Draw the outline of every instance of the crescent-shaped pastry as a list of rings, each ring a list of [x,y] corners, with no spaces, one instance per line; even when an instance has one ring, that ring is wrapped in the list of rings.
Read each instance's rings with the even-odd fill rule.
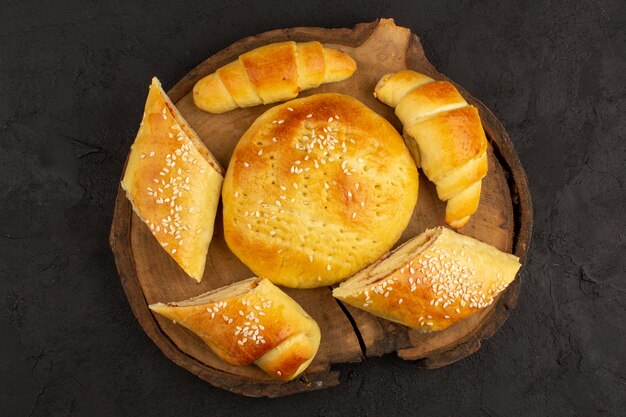
[[[404,136],[417,164],[437,187],[437,194],[440,199],[447,202],[445,220],[447,224],[454,228],[459,228],[465,225],[478,208],[481,192],[482,179],[487,173],[488,168],[487,155],[487,141],[478,111],[474,106],[470,106],[451,83],[436,81],[425,75],[409,70],[383,76],[375,87],[374,95],[382,102],[395,108],[395,114],[404,126]]]
[[[321,84],[341,81],[351,76],[356,69],[356,63],[350,56],[338,50],[325,47],[318,41],[299,43],[288,41],[265,45],[244,53],[235,60],[223,66],[213,73],[199,80],[193,88],[193,97],[195,105],[202,110],[212,113],[223,113],[241,107],[247,107],[287,100],[297,97],[300,91],[316,88]]]

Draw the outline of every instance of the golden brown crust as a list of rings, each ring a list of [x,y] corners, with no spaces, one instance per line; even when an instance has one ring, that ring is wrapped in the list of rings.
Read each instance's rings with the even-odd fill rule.
[[[130,154],[121,184],[139,217],[146,223],[157,240],[188,275],[199,281],[202,277],[207,250],[212,237],[215,217],[222,184],[222,169],[192,129],[183,119],[160,86],[155,77],[152,82],[146,103],[144,116]]]
[[[326,64],[324,80],[325,83],[341,81],[350,77],[356,71],[356,62],[346,53],[330,48],[324,48],[324,56]]]
[[[425,75],[409,70],[404,70],[396,73],[386,74],[380,79],[375,88],[374,95],[380,101],[392,107],[396,107],[402,98],[410,91],[422,85],[433,82],[433,79]]]
[[[289,41],[266,45],[255,49],[240,56],[238,60],[230,63],[198,81],[193,90],[194,103],[201,109],[213,113],[222,113],[240,107],[245,107],[282,101],[294,98],[303,90],[317,87],[322,83],[341,81],[351,76],[356,69],[356,62],[345,53],[329,48],[325,48],[318,42],[297,43]]]
[[[293,379],[309,365],[317,352],[320,340],[320,330],[315,321],[292,299],[266,279],[253,278],[199,296],[185,302],[157,303],[149,306],[152,310],[170,319],[192,331],[206,343],[216,355],[228,363],[235,365],[245,365],[254,363],[274,378],[285,380]],[[232,293],[233,289],[241,289]]]
[[[407,133],[415,139],[420,150],[421,164],[422,169],[429,179],[436,183],[440,178],[454,169],[485,153],[487,148],[487,142],[476,107],[468,106],[462,108],[441,113],[413,125],[406,126]]]
[[[196,106],[206,111],[214,113],[221,113],[233,110],[239,107],[216,72],[201,79],[194,85],[193,92],[193,99]]]
[[[305,90],[318,87],[324,80],[326,66],[324,52],[324,47],[318,42],[296,43],[297,51],[297,61],[298,83],[301,90]]]
[[[477,109],[469,105],[451,83],[435,81],[424,75],[408,70],[383,76],[376,86],[375,96],[384,103],[396,108],[396,114],[404,126],[406,140],[417,162],[429,179],[436,184],[439,198],[449,203],[446,212],[446,221],[448,225],[458,228],[466,224],[472,214],[477,210],[480,198],[480,186],[474,183],[481,181],[488,169],[486,155],[487,141]],[[413,139],[416,146],[411,146]]]
[[[408,126],[423,118],[435,115],[435,114],[467,106],[467,103],[451,83],[435,81],[418,87],[408,92],[400,102],[396,108],[396,114],[404,126]]]
[[[338,94],[319,94],[285,103],[269,110],[258,118],[242,137],[232,156],[223,187],[224,227],[225,239],[232,251],[254,272],[284,286],[306,288],[329,285],[347,277],[375,260],[395,243],[406,226],[417,200],[418,178],[416,168],[399,134],[388,122],[354,98]]]
[[[295,42],[282,42],[263,46],[255,49],[240,56],[239,59],[246,71],[251,83],[253,84],[264,103],[269,103],[291,99],[297,97],[299,90],[297,81],[296,58],[296,47]]]
[[[513,255],[502,252],[490,245],[443,227],[438,227],[427,231],[398,248],[388,257],[375,263],[340,285],[333,291],[333,295],[343,301],[376,315],[412,328],[428,331],[442,330],[490,305],[498,295],[513,281],[520,266],[518,258]]]
[[[242,107],[252,106],[262,104],[263,101],[257,92],[254,85],[249,78],[245,68],[240,61],[234,61],[216,70],[216,73],[219,78],[237,106]]]

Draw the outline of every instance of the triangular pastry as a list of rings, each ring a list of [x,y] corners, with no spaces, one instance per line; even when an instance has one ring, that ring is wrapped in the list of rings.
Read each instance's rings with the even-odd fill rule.
[[[291,298],[268,280],[260,278],[251,278],[206,293],[185,301],[153,304],[148,307],[154,311],[170,319],[192,331],[206,343],[217,356],[232,365],[246,365],[253,362],[272,377],[281,380],[291,380],[304,371],[316,355],[320,341],[320,330],[316,322]]]
[[[141,124],[132,148],[121,184],[133,206],[134,211],[148,226],[159,243],[187,274],[198,281],[202,279],[208,247],[213,235],[214,222],[223,180],[223,170],[195,132],[183,118],[161,87],[157,78],[153,78],[150,87]]]
[[[385,257],[361,271],[334,289],[333,296],[347,303],[383,318],[426,332],[442,330],[490,305],[495,299],[514,279],[520,267],[519,259],[514,255],[502,252],[493,246],[453,231],[445,227],[435,227],[410,240]]]

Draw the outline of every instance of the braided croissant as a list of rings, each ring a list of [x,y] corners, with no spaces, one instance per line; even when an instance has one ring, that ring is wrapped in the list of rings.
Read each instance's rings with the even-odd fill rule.
[[[407,69],[397,73],[384,75],[376,86],[374,95],[382,102],[395,108],[395,113],[404,126],[404,136],[418,166],[422,168],[427,177],[436,184],[438,197],[447,202],[445,222],[453,228],[459,228],[465,225],[472,214],[476,212],[480,199],[482,179],[486,174],[488,169],[486,149],[487,141],[477,109],[467,103],[451,83],[436,81],[422,74]]]
[[[243,54],[236,60],[220,68],[215,72],[199,80],[194,87],[193,92],[194,103],[199,108],[211,113],[223,113],[241,107],[247,107],[292,99],[298,96],[300,91],[317,87],[322,83],[338,82],[350,77],[356,69],[356,63],[351,57],[341,51],[323,47],[318,41],[302,43],[290,41],[266,45]]]

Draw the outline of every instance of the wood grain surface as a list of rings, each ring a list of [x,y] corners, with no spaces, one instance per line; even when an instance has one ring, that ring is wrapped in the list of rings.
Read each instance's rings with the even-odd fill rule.
[[[420,333],[375,317],[350,306],[343,306],[331,296],[330,288],[303,290],[284,289],[321,325],[322,337],[319,353],[305,374],[291,382],[283,383],[272,380],[255,366],[235,367],[222,362],[197,338],[187,330],[158,315],[153,315],[147,307],[150,303],[182,300],[251,276],[250,270],[233,255],[224,241],[220,205],[203,280],[200,284],[189,278],[157,243],[148,229],[133,212],[121,188],[117,197],[110,239],[121,280],[135,315],[146,332],[166,355],[176,363],[216,386],[248,396],[280,396],[338,385],[338,373],[331,368],[334,364],[359,361],[365,356],[375,356],[396,352],[403,359],[418,360],[417,365],[439,367],[471,354],[505,322],[510,308],[515,307],[520,283],[519,277],[490,307],[442,332]],[[300,97],[323,92],[339,92],[355,97],[386,118],[401,131],[401,126],[391,109],[375,100],[372,93],[379,78],[386,73],[410,68],[440,80],[448,80],[427,61],[418,38],[408,29],[396,26],[392,20],[382,19],[349,29],[296,28],[276,30],[241,40],[206,60],[177,83],[169,92],[171,98],[224,168],[238,140],[253,121],[272,105],[240,109],[218,115],[207,114],[194,106],[191,91],[196,81],[249,50],[268,43],[289,40],[301,41],[316,40],[350,54],[357,61],[358,69],[350,79],[304,92]],[[483,183],[480,205],[477,212],[460,232],[472,236],[518,256],[524,261],[530,240],[532,223],[532,207],[526,177],[508,135],[496,118],[484,105],[457,86],[467,101],[479,109],[489,141],[489,172]],[[445,203],[438,200],[434,186],[420,171],[420,185],[418,202],[408,226],[397,245],[433,226],[444,224]]]

